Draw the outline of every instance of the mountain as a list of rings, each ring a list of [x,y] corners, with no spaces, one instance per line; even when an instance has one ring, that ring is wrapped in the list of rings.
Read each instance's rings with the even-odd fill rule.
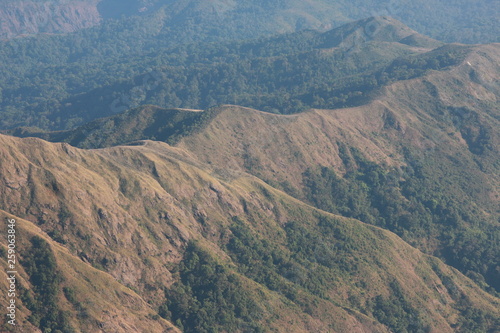
[[[499,150],[498,97],[500,88],[494,78],[498,70],[498,44],[468,47],[460,63],[442,70],[430,70],[414,78],[388,84],[373,94],[366,104],[356,107],[337,109],[314,109],[294,115],[277,115],[237,106],[216,107],[203,112],[196,110],[164,109],[153,106],[144,106],[107,118],[96,120],[74,130],[55,132],[39,132],[19,128],[9,133],[19,136],[37,136],[47,140],[65,142],[84,148],[100,148],[121,145],[140,140],[159,140],[182,148],[217,170],[230,169],[239,172],[248,172],[296,197],[324,210],[351,217],[389,229],[426,253],[437,255],[463,272],[474,275],[477,282],[499,290],[496,258],[500,249],[491,245],[498,232],[498,160]],[[454,49],[443,47],[439,52],[444,53]]]
[[[308,29],[327,30],[349,22],[371,16],[391,16],[432,37],[449,42],[454,41],[473,43],[498,42],[498,28],[496,24],[496,15],[499,5],[494,1],[484,1],[468,2],[461,0],[446,1],[438,0],[421,0],[413,2],[395,1],[370,2],[357,0],[332,2],[324,0],[310,0],[306,2],[294,0],[249,1],[225,0],[204,1],[200,0],[95,0],[88,1],[73,0],[2,0],[0,38],[10,38],[21,35],[41,33],[67,33],[88,28],[104,31],[113,27],[117,33],[126,33],[129,26],[141,26],[147,31],[150,38],[158,34],[159,39],[168,38],[176,42],[209,40],[214,41],[253,38]],[[147,24],[148,21],[158,21],[153,25]]]
[[[12,215],[4,211],[0,211],[1,219],[6,222],[12,219],[16,220],[17,248],[21,250],[16,258],[21,259],[22,265],[18,266],[17,294],[16,329],[23,332],[40,332],[40,329],[50,326],[61,332],[70,332],[77,328],[81,331],[138,332],[142,331],[155,332],[180,332],[172,324],[158,317],[157,312],[140,296],[134,291],[120,283],[112,276],[85,263],[75,254],[70,253],[68,249],[54,241],[35,224]],[[11,332],[13,327],[5,322],[11,319],[4,316],[0,321],[3,332]],[[6,275],[2,282],[2,290],[9,290]],[[7,252],[7,243],[2,239],[2,253]],[[2,264],[7,268],[6,256],[2,255]],[[56,321],[49,324],[50,318]],[[22,253],[22,260],[18,255]]]
[[[20,319],[29,330],[30,322],[41,329],[124,331],[168,331],[168,324],[157,313],[173,322],[185,332],[202,332],[216,329],[237,332],[249,331],[256,332],[356,331],[385,332],[391,330],[455,332],[476,328],[493,331],[498,323],[498,298],[488,294],[459,272],[413,248],[390,232],[350,219],[320,211],[273,188],[249,174],[229,168],[218,170],[198,160],[188,151],[159,142],[142,141],[140,145],[115,147],[96,150],[81,150],[65,144],[48,142],[32,138],[14,138],[0,135],[1,177],[0,206],[9,210],[2,217],[17,219],[19,272],[18,288],[24,292],[19,301]],[[60,278],[45,280],[37,279],[38,273]],[[54,312],[68,319],[54,321]],[[6,242],[2,239],[2,249],[6,252]]]
[[[251,37],[297,21],[312,7],[318,16],[307,16],[306,25],[328,16],[328,8],[354,8],[320,1],[244,3],[236,1],[128,1],[116,12],[117,1],[105,0],[95,4],[103,22],[95,27],[64,35],[40,34],[0,43],[0,165],[0,219],[16,222],[16,298],[18,323],[22,331],[65,332],[469,332],[496,332],[500,326],[500,253],[499,102],[500,44],[468,45],[436,41],[387,16],[371,17],[324,32],[309,30],[247,40],[219,41],[238,37],[242,29]],[[7,236],[0,239],[0,261],[7,268],[9,249]],[[441,5],[437,2],[432,14],[422,8],[423,15],[437,15]],[[3,316],[0,331],[13,331]],[[5,277],[0,284],[5,292],[11,285]],[[6,291],[0,301],[5,307],[10,300]],[[265,10],[252,20],[248,15],[258,9]],[[208,22],[216,22],[212,30],[203,30]],[[13,227],[4,227],[5,234],[12,234]]]

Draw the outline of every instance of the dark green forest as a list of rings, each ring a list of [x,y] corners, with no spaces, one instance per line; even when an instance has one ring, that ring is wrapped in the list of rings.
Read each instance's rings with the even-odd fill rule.
[[[443,165],[441,161],[431,155],[422,156],[416,151],[407,150],[408,167],[403,170],[387,170],[376,164],[365,160],[357,151],[353,150],[344,152],[344,159],[353,168],[343,177],[339,176],[330,168],[312,168],[306,171],[304,175],[307,199],[317,207],[339,215],[351,217],[391,230],[413,245],[426,251],[425,240],[434,239],[439,240],[440,246],[433,254],[444,259],[449,264],[457,268],[494,295],[500,291],[500,267],[498,261],[500,250],[497,242],[500,229],[493,218],[482,213],[476,205],[481,199],[473,194],[489,186],[484,183],[477,183],[473,176],[460,173]],[[449,185],[450,179],[465,177],[462,184]],[[482,202],[481,206],[488,206],[488,202]]]
[[[63,278],[58,270],[56,260],[49,244],[43,239],[35,235],[31,240],[31,248],[27,250],[22,262],[23,266],[30,278],[30,282],[33,289],[29,290],[23,290],[21,297],[27,308],[32,312],[28,319],[33,325],[40,328],[43,332],[66,333],[71,333],[75,331],[69,322],[70,312],[62,309],[59,303],[59,296],[61,293]]]

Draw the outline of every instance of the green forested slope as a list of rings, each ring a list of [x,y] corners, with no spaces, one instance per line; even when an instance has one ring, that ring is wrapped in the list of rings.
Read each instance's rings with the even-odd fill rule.
[[[452,44],[439,49],[440,43],[425,37],[389,17],[359,21],[322,34],[311,31],[246,42],[232,42],[220,44],[194,44],[165,49],[155,49],[143,55],[119,55],[122,46],[110,51],[93,46],[85,46],[60,48],[52,37],[37,38],[40,47],[34,49],[27,45],[17,45],[17,40],[5,48],[3,56],[9,65],[3,69],[1,127],[34,126],[49,129],[68,129],[87,121],[121,112],[143,104],[153,104],[164,107],[205,108],[220,104],[237,104],[279,113],[293,113],[312,107],[329,108],[360,104],[366,102],[370,92],[387,83],[420,75],[431,69],[438,70],[458,62],[469,48]],[[80,55],[87,47],[91,47],[96,55]],[[44,58],[52,48],[56,51],[52,58]]]

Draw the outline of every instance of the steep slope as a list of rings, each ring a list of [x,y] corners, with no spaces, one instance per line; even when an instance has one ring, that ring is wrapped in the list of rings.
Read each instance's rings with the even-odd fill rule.
[[[40,235],[51,244],[59,268],[66,277],[65,283],[74,289],[73,297],[86,304],[82,299],[94,300],[87,305],[92,314],[101,298],[83,290],[99,290],[98,283],[81,285],[78,278],[86,274],[102,274],[90,268],[72,274],[68,267],[87,267],[76,256],[113,276],[118,282],[133,289],[163,316],[174,321],[187,332],[200,332],[216,328],[230,331],[327,332],[385,332],[395,330],[450,332],[478,325],[483,329],[493,329],[497,324],[499,299],[482,291],[470,280],[441,262],[414,249],[390,232],[349,219],[325,213],[298,201],[271,187],[254,177],[227,169],[217,171],[196,160],[190,152],[158,142],[143,141],[141,145],[91,150],[82,150],[60,143],[55,144],[32,138],[23,139],[0,136],[0,171],[1,178],[0,207],[37,225],[44,233],[28,222],[20,221],[19,232]],[[20,265],[28,266],[27,239],[19,243]],[[109,292],[124,287],[110,283]],[[138,326],[132,315],[129,322]],[[22,272],[25,282],[31,278]],[[226,307],[227,301],[237,308]],[[167,324],[159,319],[157,325]]]
[[[157,313],[135,292],[119,283],[110,275],[90,266],[51,238],[37,226],[31,222],[21,219],[2,210],[0,214],[1,221],[15,220],[17,258],[16,267],[16,294],[14,298],[16,302],[16,327],[6,323],[7,317],[3,315],[0,322],[1,331],[40,332],[40,328],[51,328],[66,332],[78,331],[87,332],[161,332],[166,331],[179,332],[172,324],[160,318],[153,319]],[[3,296],[1,300],[3,306],[7,307],[7,291],[7,277],[4,272],[1,287]],[[5,237],[0,240],[2,253],[7,253],[8,249]],[[3,267],[7,267],[6,256],[2,255],[1,262]]]
[[[359,150],[366,158],[375,162],[396,166],[405,162],[401,147],[413,147],[424,151],[440,149],[450,154],[468,151],[471,157],[479,155],[485,158],[498,156],[498,118],[500,111],[498,105],[500,90],[497,79],[500,44],[493,44],[474,48],[460,64],[443,71],[430,71],[422,77],[409,80],[402,80],[387,86],[369,104],[355,108],[331,110],[312,110],[300,114],[288,116],[275,115],[236,106],[222,107],[219,113],[202,132],[182,140],[179,146],[187,149],[203,160],[222,168],[231,160],[235,169],[245,169],[245,159],[257,161],[255,167],[260,168],[264,178],[279,181],[287,180],[297,185],[302,174],[308,166],[317,165],[331,166],[341,173],[346,171],[339,153],[338,142],[351,145]],[[490,164],[495,165],[495,161],[491,159]]]
[[[481,273],[489,284],[499,290],[496,258],[500,252],[491,245],[491,240],[498,235],[499,189],[499,125],[498,45],[477,48],[458,66],[442,72],[431,72],[423,77],[391,84],[372,102],[365,106],[336,110],[314,110],[294,116],[277,116],[234,107],[227,108],[200,133],[183,138],[179,145],[217,168],[230,167],[237,170],[246,170],[300,198],[306,198],[320,208],[380,225],[394,231],[426,252],[439,254],[465,273],[469,270]],[[483,269],[471,262],[483,262]],[[472,241],[471,234],[476,234],[476,241]]]
[[[300,114],[285,116],[272,114],[235,106],[223,106],[199,113],[199,110],[165,109],[154,106],[140,107],[112,117],[100,119],[71,131],[51,132],[37,132],[25,127],[8,132],[17,136],[38,136],[46,140],[68,142],[75,146],[90,148],[100,148],[123,144],[137,140],[151,139],[175,143],[185,137],[179,145],[194,153],[204,161],[222,168],[230,161],[235,170],[249,170],[244,159],[260,161],[254,166],[261,169],[259,176],[280,182],[287,180],[299,186],[302,173],[311,165],[331,166],[341,173],[345,173],[346,167],[340,155],[339,143],[349,143],[370,160],[398,167],[405,163],[401,148],[408,146],[423,149],[445,147],[458,151],[467,150],[470,154],[489,160],[491,164],[498,151],[498,135],[496,131],[498,119],[498,98],[500,91],[497,79],[500,45],[494,44],[464,49],[462,58],[457,65],[447,67],[439,71],[427,70],[416,78],[391,83],[379,91],[368,104],[359,107],[333,110],[313,109]],[[393,68],[381,74],[387,76],[406,63],[397,60],[387,68]],[[454,51],[454,45],[439,48],[438,54]],[[427,53],[421,57],[435,59]]]

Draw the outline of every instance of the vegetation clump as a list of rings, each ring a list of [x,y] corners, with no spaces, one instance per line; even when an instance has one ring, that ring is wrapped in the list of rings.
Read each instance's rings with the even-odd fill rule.
[[[189,243],[179,268],[180,280],[165,292],[167,302],[160,307],[159,314],[174,323],[186,333],[208,333],[221,331],[238,332],[263,332],[263,330],[257,323],[262,310],[242,284],[237,275],[229,271],[225,266],[218,263],[196,243]]]
[[[29,280],[34,290],[25,290],[22,296],[23,303],[32,313],[28,319],[34,326],[39,328],[45,333],[70,333],[75,332],[69,322],[69,313],[61,309],[59,305],[59,299],[62,279],[63,279],[58,269],[55,257],[48,243],[42,237],[35,236],[30,239],[31,244],[31,248],[27,250],[21,263],[29,276]]]

